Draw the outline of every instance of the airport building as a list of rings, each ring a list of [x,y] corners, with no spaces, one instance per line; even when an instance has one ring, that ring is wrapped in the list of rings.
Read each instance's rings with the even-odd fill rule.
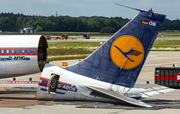
[[[36,33],[36,30],[32,30],[34,29],[29,27],[28,28],[24,28],[24,29],[19,32],[21,33]]]

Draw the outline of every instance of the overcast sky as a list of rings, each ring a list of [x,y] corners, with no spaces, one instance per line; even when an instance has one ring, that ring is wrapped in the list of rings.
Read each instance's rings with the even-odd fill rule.
[[[0,12],[11,12],[15,14],[19,13],[23,13],[25,15],[35,15],[48,16],[55,15],[57,10],[58,15],[62,15],[63,16],[68,15],[73,17],[86,16],[90,17],[91,16],[95,16],[114,17],[119,16],[124,18],[128,18],[130,19],[137,15],[138,11],[136,11],[122,7],[115,5],[115,3],[126,5],[132,7],[138,8],[139,9],[148,10],[152,8],[154,12],[163,13],[161,14],[166,14],[168,19],[174,20],[176,19],[180,19],[180,0],[0,0]]]

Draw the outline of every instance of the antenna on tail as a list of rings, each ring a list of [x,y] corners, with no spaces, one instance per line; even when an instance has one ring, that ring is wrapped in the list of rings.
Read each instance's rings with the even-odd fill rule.
[[[142,11],[139,9],[127,6],[120,4],[115,3],[115,5],[117,5],[128,8],[139,11]]]

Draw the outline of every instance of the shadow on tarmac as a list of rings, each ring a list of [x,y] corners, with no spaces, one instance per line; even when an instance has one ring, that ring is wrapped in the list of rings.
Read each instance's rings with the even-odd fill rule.
[[[22,101],[30,102],[33,101],[38,101],[37,104],[33,104],[36,105],[60,105],[58,104],[67,105],[73,105],[77,108],[88,108],[105,109],[118,109],[135,110],[152,110],[169,109],[180,109],[180,100],[174,100],[156,99],[147,99],[141,100],[144,102],[154,107],[150,108],[146,108],[134,106],[128,104],[123,102],[113,102],[109,103],[105,102],[95,102],[77,101],[49,101],[45,100],[38,102],[40,101],[36,99],[36,92],[37,88],[35,87],[15,87],[13,88],[7,88],[6,90],[2,91],[0,91],[0,101],[4,100],[7,101],[12,100],[17,101],[15,100]],[[25,106],[29,105],[28,104],[28,103],[24,105]],[[14,103],[16,103],[15,101]]]

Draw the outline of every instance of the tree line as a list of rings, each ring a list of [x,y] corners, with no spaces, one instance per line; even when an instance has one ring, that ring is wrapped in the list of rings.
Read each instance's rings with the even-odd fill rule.
[[[111,17],[111,18],[99,16],[86,17],[84,16],[79,17],[61,16],[56,16],[58,17],[53,16],[45,17],[46,16],[28,15],[8,13],[0,13],[0,30],[4,31],[17,32],[23,29],[24,28],[30,27],[36,30],[37,31],[58,31],[77,32],[109,32],[114,32],[118,30],[123,26],[129,21],[129,19],[120,17]],[[165,19],[165,21],[161,29],[161,31],[170,30],[180,30],[180,20],[173,20]]]

